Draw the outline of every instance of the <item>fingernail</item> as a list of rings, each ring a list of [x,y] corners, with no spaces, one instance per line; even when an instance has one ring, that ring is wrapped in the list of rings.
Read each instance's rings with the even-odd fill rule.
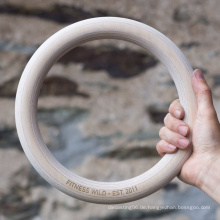
[[[188,131],[188,127],[186,126],[179,126],[179,128],[178,129],[180,134],[184,136],[186,135]]]
[[[179,139],[178,141],[181,147],[184,148],[189,144],[189,140],[187,139]]]
[[[202,80],[204,80],[204,77],[201,71],[201,70],[198,69],[194,71],[194,73],[197,79]]]
[[[168,146],[171,150],[175,150],[176,148],[174,145],[170,144]]]
[[[174,113],[177,118],[179,118],[181,114],[180,110],[175,110]]]

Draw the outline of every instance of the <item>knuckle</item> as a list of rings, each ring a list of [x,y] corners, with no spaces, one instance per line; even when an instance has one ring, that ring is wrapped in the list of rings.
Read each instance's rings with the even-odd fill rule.
[[[165,134],[166,127],[165,126],[163,127],[159,130],[159,134],[160,138],[163,138],[164,136],[164,132]]]
[[[175,124],[173,120],[170,124],[170,130],[176,132],[178,128],[177,129],[178,125],[176,122]]]
[[[169,107],[169,111],[170,113],[174,111],[178,105],[178,108],[180,106],[180,102],[179,99],[175,99],[170,105]]]
[[[201,89],[203,90],[197,91],[196,95],[198,96],[199,95],[206,95],[211,96],[212,94],[212,92],[210,88],[208,87],[204,87],[206,88]]]
[[[211,119],[215,117],[216,117],[216,112],[214,108],[213,107],[209,107],[209,108],[202,109],[198,112],[198,116],[201,118]]]
[[[165,117],[164,118],[164,124],[166,125],[169,119],[170,113],[167,113]]]
[[[174,134],[172,139],[174,144],[177,146],[181,145],[179,144],[180,136],[181,135],[175,134]],[[181,139],[183,139],[182,136]]]
[[[168,110],[170,114],[171,111],[172,113],[173,104],[174,103],[171,103]]]
[[[159,141],[156,146],[156,150],[159,151],[160,145],[160,141]]]
[[[161,145],[162,141],[159,141],[156,146],[156,149],[159,155],[162,156],[163,156],[162,150],[161,149]]]
[[[168,113],[164,119],[164,123],[168,129],[172,130],[172,131],[176,130],[177,121],[176,121],[170,113]]]

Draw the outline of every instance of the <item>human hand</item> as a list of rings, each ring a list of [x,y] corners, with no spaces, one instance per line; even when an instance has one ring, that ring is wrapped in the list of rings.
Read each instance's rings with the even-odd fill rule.
[[[200,70],[195,70],[192,77],[192,83],[194,91],[196,95],[198,109],[192,132],[188,125],[182,120],[184,116],[184,110],[179,101],[177,100],[173,101],[169,108],[169,112],[164,119],[165,126],[160,129],[159,135],[162,140],[158,142],[156,147],[159,154],[162,156],[166,153],[172,153],[178,149],[187,149],[191,144],[188,138],[190,131],[192,134],[193,152],[187,161],[183,165],[178,177],[186,183],[196,186],[205,192],[218,202],[220,202],[220,189],[215,189],[220,183],[220,131],[220,126],[215,109],[213,104],[211,91]]]

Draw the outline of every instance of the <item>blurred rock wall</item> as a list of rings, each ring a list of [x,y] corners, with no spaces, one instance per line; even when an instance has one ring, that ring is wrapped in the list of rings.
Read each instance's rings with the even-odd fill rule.
[[[84,219],[88,220],[103,219],[196,219],[205,219],[208,215],[210,220],[220,218],[218,205],[200,191],[181,182],[176,178],[164,188],[149,197],[128,204],[131,205],[169,205],[182,204],[211,205],[211,210],[204,210],[195,212],[176,210],[111,210],[105,205],[90,204],[70,197],[51,187],[32,167],[23,152],[16,133],[14,117],[14,105],[16,91],[21,74],[28,61],[37,48],[50,36],[65,26],[84,19],[103,16],[112,16],[130,18],[147,24],[157,29],[171,39],[184,53],[194,68],[201,68],[213,92],[214,103],[219,116],[220,112],[220,61],[220,2],[216,0],[194,0],[190,1],[160,0],[118,0],[105,1],[99,0],[43,0],[0,0],[0,179],[0,220],[13,219],[19,220],[28,219]],[[166,68],[151,54],[136,46],[126,42],[114,40],[100,40],[85,44],[71,51],[60,59],[49,72],[42,89],[38,105],[38,117],[41,132],[47,145],[54,156],[65,166],[84,177],[99,181],[117,181],[127,179],[143,173],[158,162],[160,158],[154,148],[159,139],[158,132],[163,125],[163,119],[167,112],[169,105],[178,95],[174,84]]]

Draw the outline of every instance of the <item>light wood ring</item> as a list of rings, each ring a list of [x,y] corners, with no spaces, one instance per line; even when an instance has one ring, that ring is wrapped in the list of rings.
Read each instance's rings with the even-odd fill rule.
[[[161,33],[151,27],[139,22],[130,19],[111,17],[102,17],[85,20],[75,23],[64,28],[56,33],[44,42],[34,54],[28,63],[24,71],[20,80],[16,96],[15,116],[17,129],[20,141],[26,155],[34,167],[42,176],[46,180],[55,187],[65,193],[73,197],[86,201],[95,203],[110,204],[123,203],[133,201],[147,196],[158,190],[169,182],[179,173],[182,166],[192,152],[192,146],[186,150],[179,150],[175,153],[171,154],[166,154],[154,167],[142,174],[133,178],[127,180],[116,182],[98,182],[81,177],[67,169],[57,161],[47,148],[44,142],[39,129],[37,118],[37,105],[39,93],[46,75],[56,61],[66,53],[72,49],[88,41],[99,39],[119,39],[134,43],[151,52],[167,67],[173,79],[176,86],[180,101],[185,111],[185,116],[184,121],[187,122],[192,130],[194,120],[197,110],[196,101],[191,82],[192,69],[189,63],[183,54],[174,43]]]

